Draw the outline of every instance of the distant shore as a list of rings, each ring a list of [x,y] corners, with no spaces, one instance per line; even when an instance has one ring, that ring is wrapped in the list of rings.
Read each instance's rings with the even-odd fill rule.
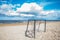
[[[18,22],[16,23],[0,23],[0,27],[3,26],[12,26],[23,25],[27,25],[27,22],[23,22],[19,23]],[[46,21],[46,23],[51,23],[52,24],[53,23],[58,24],[56,23],[60,23],[60,21]],[[28,23],[32,24],[35,22],[32,21]],[[36,23],[40,22],[41,21],[36,21]]]

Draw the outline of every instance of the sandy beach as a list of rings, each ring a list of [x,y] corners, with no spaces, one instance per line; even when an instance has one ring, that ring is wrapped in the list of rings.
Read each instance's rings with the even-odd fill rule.
[[[53,22],[46,22],[46,32],[43,32],[44,27],[44,23],[41,23],[40,26],[39,30],[40,29],[38,33],[36,30],[36,38],[35,39],[33,38],[29,38],[25,36],[25,31],[27,26],[27,22],[19,23],[7,24],[0,24],[0,40],[60,40],[60,21],[54,21],[56,22],[51,21]],[[29,24],[30,30],[33,26],[33,22],[30,22],[30,26]],[[38,26],[39,20],[36,24],[36,27],[38,27],[39,25]]]

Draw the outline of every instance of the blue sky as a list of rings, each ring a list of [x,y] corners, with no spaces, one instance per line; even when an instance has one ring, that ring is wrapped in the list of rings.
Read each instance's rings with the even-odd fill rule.
[[[59,10],[60,8],[60,0],[5,0],[3,1],[6,1],[6,3],[16,4],[20,4],[21,5],[25,3],[37,2],[35,3],[40,4],[41,2],[45,3],[43,2],[51,2],[52,4],[47,5],[43,8],[46,10],[47,8],[48,10],[51,9],[55,9]],[[1,0],[0,4],[3,3],[2,1]]]
[[[0,0],[0,20],[22,20],[27,19],[25,20],[32,19],[36,19],[41,20],[39,19],[52,20],[60,20],[60,0]]]

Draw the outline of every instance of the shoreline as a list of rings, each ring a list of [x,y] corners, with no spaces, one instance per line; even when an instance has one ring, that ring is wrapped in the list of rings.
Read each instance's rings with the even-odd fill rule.
[[[19,22],[15,23],[4,23],[0,24],[0,28],[2,26],[16,26],[19,25],[17,26],[23,25],[27,25],[27,22],[17,23]],[[49,23],[54,24],[52,23],[56,24],[60,24],[60,21],[50,21],[52,22],[46,21],[47,25]],[[28,22],[31,24],[29,25],[33,24],[33,22]],[[35,22],[38,24],[39,21]]]

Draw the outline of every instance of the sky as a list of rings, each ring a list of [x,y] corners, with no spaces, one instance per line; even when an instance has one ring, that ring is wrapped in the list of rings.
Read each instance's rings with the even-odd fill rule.
[[[33,19],[40,20],[60,20],[60,0],[0,0],[0,20],[29,20]]]

